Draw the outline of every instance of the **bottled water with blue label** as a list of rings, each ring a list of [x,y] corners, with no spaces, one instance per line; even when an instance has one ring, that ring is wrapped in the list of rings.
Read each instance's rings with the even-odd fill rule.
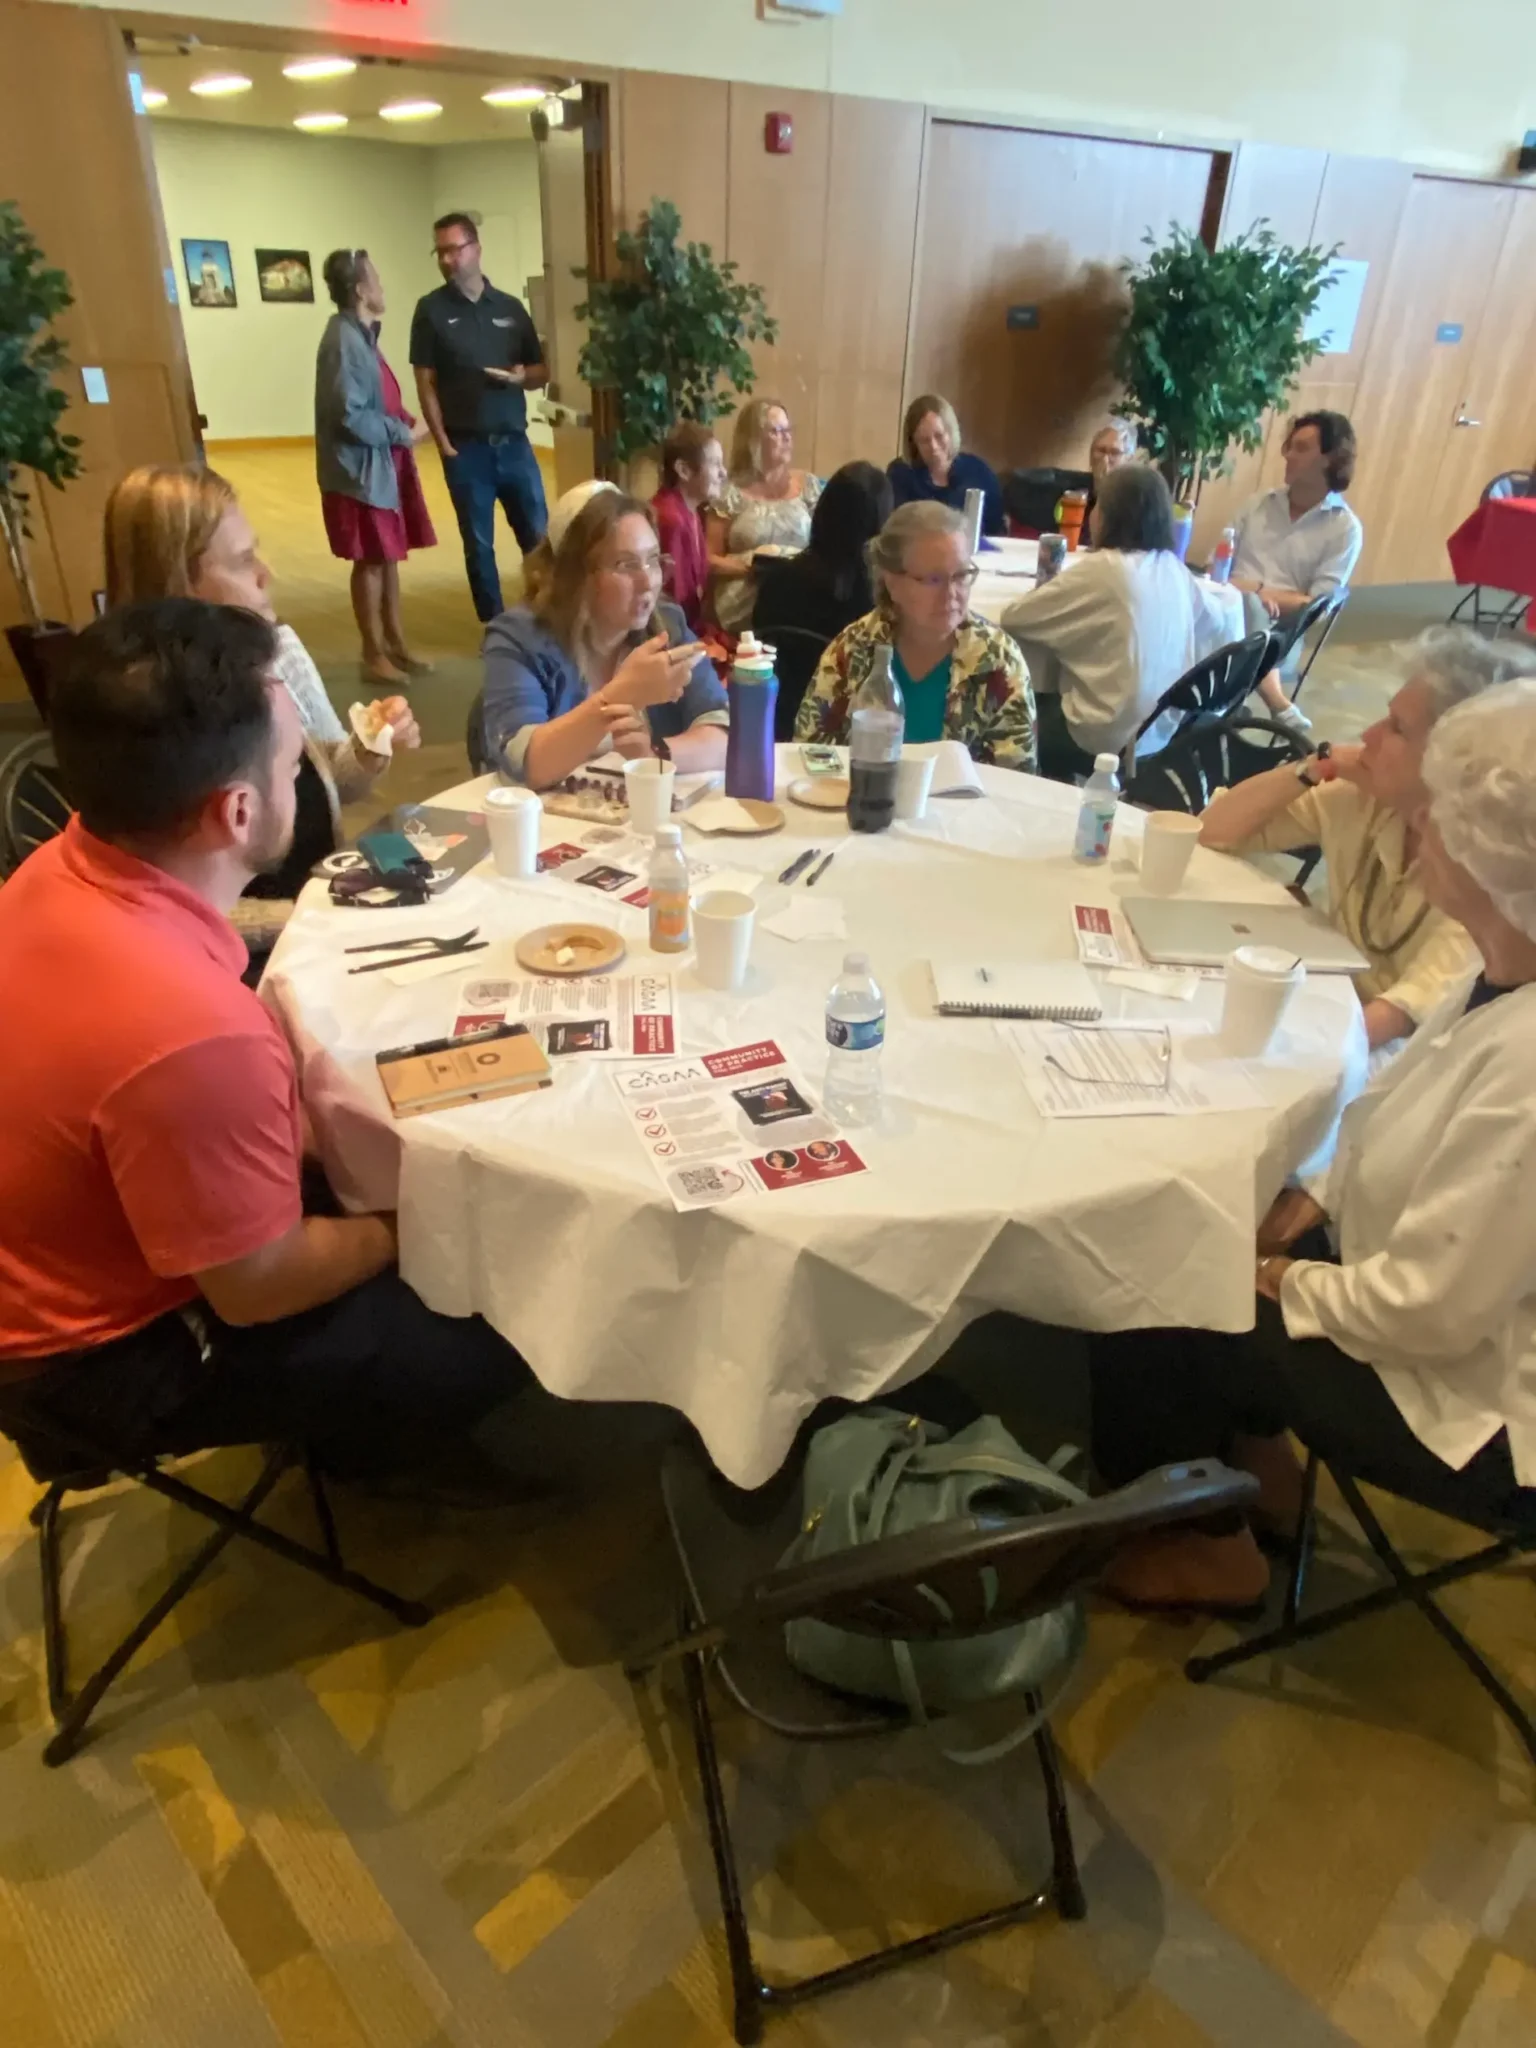
[[[828,995],[825,1026],[829,1049],[824,1097],[826,1109],[838,1122],[848,1125],[868,1125],[879,1121],[882,1103],[881,1066],[886,1010],[883,993],[871,974],[868,957],[862,953],[846,954],[841,974]]]

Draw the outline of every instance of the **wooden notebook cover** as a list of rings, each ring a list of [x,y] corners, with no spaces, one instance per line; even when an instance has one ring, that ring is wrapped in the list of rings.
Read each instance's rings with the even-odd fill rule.
[[[396,1119],[549,1086],[552,1078],[548,1058],[524,1025],[516,1024],[461,1038],[439,1040],[383,1051],[377,1055],[378,1071]]]

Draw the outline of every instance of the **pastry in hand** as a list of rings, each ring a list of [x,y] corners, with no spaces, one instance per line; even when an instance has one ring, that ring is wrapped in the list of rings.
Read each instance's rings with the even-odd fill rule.
[[[349,720],[353,731],[362,747],[373,754],[388,757],[392,755],[393,735],[390,723],[381,703],[376,701],[370,704],[354,701],[349,710]]]

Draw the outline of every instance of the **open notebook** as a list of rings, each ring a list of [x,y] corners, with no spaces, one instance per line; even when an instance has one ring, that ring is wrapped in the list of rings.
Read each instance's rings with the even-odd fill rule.
[[[941,740],[934,742],[918,743],[903,747],[904,754],[918,757],[933,756],[936,764],[930,793],[932,797],[981,797],[984,793],[975,764],[966,746],[958,740]]]
[[[1100,1019],[1103,1012],[1092,981],[1079,962],[1048,961],[994,966],[929,963],[937,1009],[944,1015],[1012,1017],[1064,1022],[1091,1022]]]

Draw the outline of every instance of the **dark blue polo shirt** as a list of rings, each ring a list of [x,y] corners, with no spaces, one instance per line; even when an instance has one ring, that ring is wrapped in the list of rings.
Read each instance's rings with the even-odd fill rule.
[[[541,344],[524,303],[486,282],[479,300],[470,300],[451,282],[422,297],[415,308],[410,337],[410,363],[434,370],[445,429],[450,440],[463,436],[520,433],[526,430],[527,408],[524,389],[485,377],[484,369],[535,365],[543,361]]]

